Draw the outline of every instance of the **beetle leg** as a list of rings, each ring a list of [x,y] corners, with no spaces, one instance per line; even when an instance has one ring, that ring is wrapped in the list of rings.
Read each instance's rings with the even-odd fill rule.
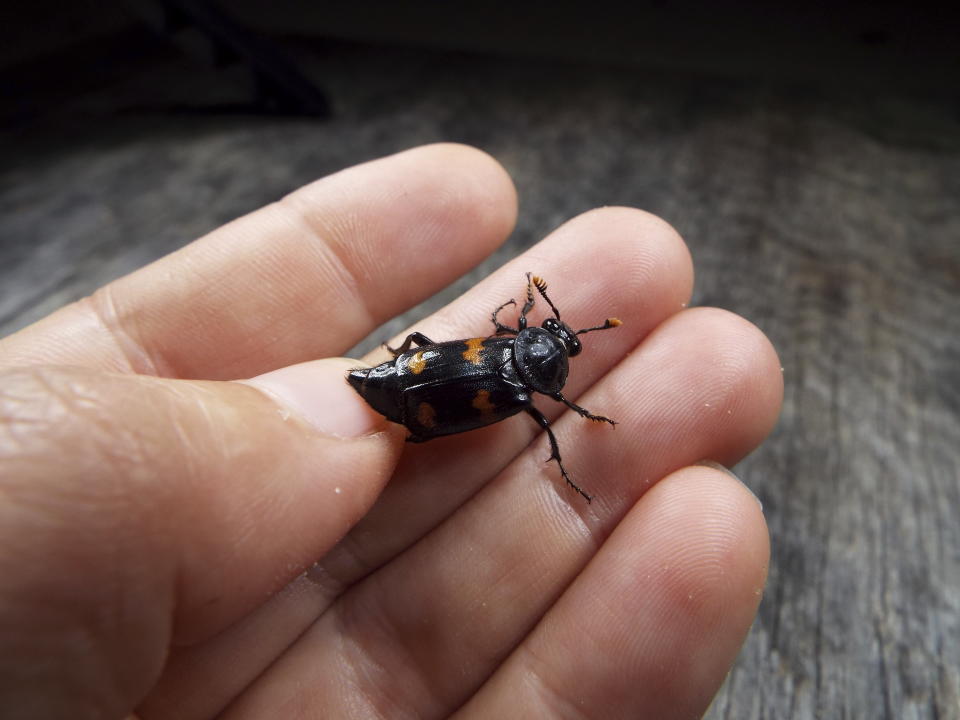
[[[588,411],[565,398],[560,392],[550,396],[555,400],[563,403],[580,415],[592,421],[599,422],[606,422],[614,426],[618,423],[606,417],[592,414]]]
[[[592,497],[572,481],[562,464],[557,441],[546,417],[538,410],[532,406],[528,406],[525,411],[546,431],[551,447],[551,455],[547,461],[555,460],[565,481],[576,491],[585,498],[588,503],[592,502]]]
[[[506,334],[519,334],[519,330],[504,325],[498,321],[497,317],[499,312],[509,305],[516,305],[515,299],[511,299],[498,307],[492,314],[492,321],[495,326],[495,335]]]
[[[527,272],[526,275],[528,280],[527,297],[525,304],[521,310],[518,324],[520,330],[526,329],[527,325],[526,315],[533,307],[535,303],[533,292],[533,282],[531,273]]]
[[[406,337],[403,343],[400,347],[395,349],[384,343],[384,347],[396,357],[406,352],[410,349],[411,344],[415,344],[419,347],[422,346],[436,344],[420,332],[413,332]]]

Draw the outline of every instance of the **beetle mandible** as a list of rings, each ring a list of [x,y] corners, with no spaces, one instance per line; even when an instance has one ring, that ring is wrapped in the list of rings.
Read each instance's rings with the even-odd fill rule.
[[[501,310],[517,302],[512,299],[498,307],[491,316],[495,329],[493,336],[436,343],[419,332],[412,332],[397,349],[387,346],[394,358],[375,367],[351,370],[346,378],[368,404],[391,421],[404,425],[410,431],[409,442],[424,442],[436,437],[468,431],[501,421],[521,411],[528,413],[547,433],[551,449],[549,460],[555,460],[565,481],[589,502],[593,499],[569,477],[562,463],[556,438],[547,419],[532,403],[532,393],[542,393],[562,403],[589,420],[617,425],[612,419],[591,413],[565,398],[562,392],[568,373],[568,359],[583,351],[578,335],[620,326],[620,319],[610,317],[601,325],[574,331],[560,319],[560,312],[547,295],[547,286],[542,278],[527,273],[527,297],[519,315],[517,328],[508,327],[497,319]],[[527,327],[527,313],[535,306],[534,287],[553,311],[554,317],[547,318],[540,327]]]

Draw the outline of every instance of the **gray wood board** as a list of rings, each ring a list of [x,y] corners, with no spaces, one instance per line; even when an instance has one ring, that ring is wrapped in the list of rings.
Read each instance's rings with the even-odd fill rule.
[[[237,78],[196,71],[175,58],[148,56],[106,84],[77,93],[62,88],[23,126],[0,143],[0,331],[7,333],[235,217],[337,168],[437,139],[470,142],[498,156],[516,180],[521,198],[520,224],[507,246],[447,290],[373,334],[359,353],[444,303],[567,219],[596,205],[623,204],[645,208],[674,223],[691,247],[697,269],[696,303],[726,307],[751,319],[770,336],[781,354],[787,388],[782,420],[766,445],[736,468],[764,503],[772,539],[770,579],[757,622],[727,683],[710,710],[709,718],[959,718],[960,709],[960,486],[960,135],[955,108],[934,100],[781,87],[712,77],[402,51],[333,48],[320,59],[300,47],[301,65],[329,91],[337,113],[331,122],[167,112],[172,105],[230,103],[244,91]]]

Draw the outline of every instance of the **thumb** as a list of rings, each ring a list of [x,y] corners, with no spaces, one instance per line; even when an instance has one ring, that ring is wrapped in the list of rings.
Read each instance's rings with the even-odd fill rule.
[[[17,369],[0,374],[0,608],[0,707],[17,707],[7,692],[26,693],[33,686],[55,703],[77,701],[67,690],[75,690],[87,705],[96,687],[113,696],[94,701],[101,710],[128,710],[157,676],[171,641],[191,642],[213,634],[262,602],[327,551],[367,511],[390,476],[401,451],[403,431],[373,412],[345,381],[345,373],[358,362],[334,358],[282,369],[243,383],[170,380],[66,368]],[[32,647],[38,655],[34,664],[23,660]]]

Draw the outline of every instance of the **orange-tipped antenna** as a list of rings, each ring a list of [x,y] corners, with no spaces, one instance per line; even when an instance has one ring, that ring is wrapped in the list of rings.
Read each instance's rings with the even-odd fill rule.
[[[559,311],[546,294],[547,284],[540,276],[532,276],[530,279],[540,294],[548,304],[553,311],[557,319],[560,320],[560,315]]]
[[[622,325],[622,323],[619,319],[614,317],[615,318],[608,318],[603,325],[593,327],[580,330],[576,332],[576,335],[584,334],[592,331],[613,328]]]

